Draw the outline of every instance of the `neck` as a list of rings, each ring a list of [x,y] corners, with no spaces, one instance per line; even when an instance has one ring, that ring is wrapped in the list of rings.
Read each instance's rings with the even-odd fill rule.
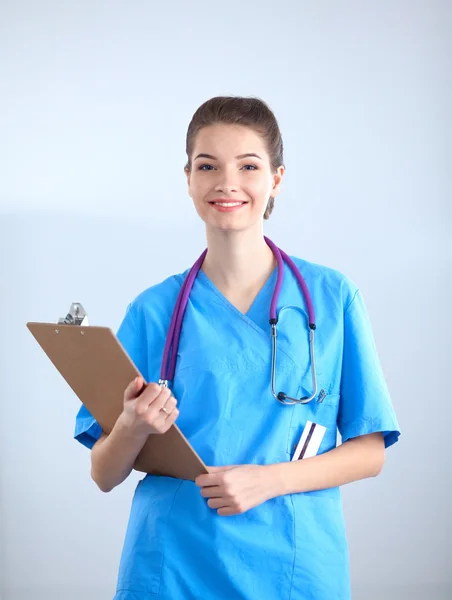
[[[201,270],[220,288],[240,290],[259,287],[268,279],[276,265],[276,261],[271,250],[265,241],[263,235],[262,228],[236,232],[228,232],[207,230],[207,237],[208,251]]]

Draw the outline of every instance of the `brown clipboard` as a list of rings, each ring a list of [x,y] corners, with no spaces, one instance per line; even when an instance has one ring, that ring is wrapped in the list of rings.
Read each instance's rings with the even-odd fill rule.
[[[107,327],[28,322],[27,327],[53,364],[99,424],[105,433],[110,433],[123,409],[123,397],[125,389],[132,380],[140,374],[111,329]],[[151,474],[167,476],[194,481],[198,475],[208,473],[208,469],[178,427],[174,423],[165,434],[150,434],[134,464],[134,470]]]

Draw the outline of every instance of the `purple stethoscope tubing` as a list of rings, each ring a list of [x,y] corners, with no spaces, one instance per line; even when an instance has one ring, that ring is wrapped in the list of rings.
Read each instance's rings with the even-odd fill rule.
[[[314,309],[310,294],[304,279],[295,264],[289,256],[265,236],[265,241],[272,251],[277,261],[277,280],[272,298],[270,309],[270,320],[272,339],[272,353],[271,386],[273,396],[281,403],[286,405],[305,404],[311,401],[317,395],[317,387],[314,350],[314,334],[316,327]],[[283,392],[275,393],[276,360],[277,348],[276,344],[278,319],[276,314],[277,304],[283,283],[284,271],[284,261],[289,266],[296,278],[305,300],[309,319],[309,341],[312,379],[314,391],[312,395],[294,399]],[[159,384],[167,388],[174,377],[183,319],[188,301],[195,281],[207,253],[207,248],[201,255],[190,270],[180,290],[172,316],[165,345],[162,361]]]

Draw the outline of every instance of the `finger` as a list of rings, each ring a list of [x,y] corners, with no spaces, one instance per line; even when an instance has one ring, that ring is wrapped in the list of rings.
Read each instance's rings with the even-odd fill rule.
[[[197,477],[195,480],[196,485],[203,486],[216,485],[222,479],[218,478],[219,473],[220,474],[230,470],[236,468],[237,465],[230,465],[226,466],[217,466],[219,467],[211,466],[207,466],[208,474],[204,474]],[[215,474],[218,477],[214,477]]]
[[[170,397],[162,408],[161,410],[167,415],[171,415],[172,411],[176,408],[177,402],[177,400],[173,397],[175,396],[170,396]]]
[[[150,383],[147,387],[144,393],[142,394],[137,402],[137,411],[145,412],[152,407],[153,407],[156,402],[161,402],[164,397],[163,404],[170,396],[171,392],[168,388],[164,388],[159,385],[155,383]],[[159,408],[154,411],[157,412],[161,407],[161,403]]]
[[[171,397],[172,393],[170,389],[165,387],[166,388],[161,388],[160,394],[155,399],[149,406],[149,410],[156,414],[160,413],[167,417],[168,415],[162,409],[169,401]]]
[[[172,415],[167,416],[164,412],[160,412],[158,416],[155,420],[153,425],[156,430],[157,431],[162,434],[167,432],[175,422],[179,414],[179,411],[176,407],[171,414]]]
[[[212,486],[210,487],[205,487],[201,488],[200,492],[202,497],[209,498],[225,498],[225,496],[221,491],[219,487],[220,486]]]
[[[231,507],[225,507],[224,508],[220,508],[217,512],[219,516],[226,516],[224,517],[232,516],[240,514],[240,512],[235,509]]]
[[[225,508],[229,509],[231,508],[227,502],[224,498],[210,498],[207,503],[210,508],[215,509]]]
[[[125,401],[134,399],[139,396],[139,395],[145,384],[144,380],[140,375],[130,382],[125,391],[124,396]]]
[[[165,418],[165,423],[164,421],[165,427],[165,431],[167,431],[174,423],[178,417],[179,415],[179,411],[176,407],[174,409],[170,415]]]
[[[215,473],[229,470],[235,467],[235,465],[231,465],[227,466],[211,466],[207,467],[209,473]]]
[[[218,486],[223,482],[222,478],[223,476],[221,472],[219,473],[212,473],[199,475],[195,480],[195,484],[200,487],[207,487]]]

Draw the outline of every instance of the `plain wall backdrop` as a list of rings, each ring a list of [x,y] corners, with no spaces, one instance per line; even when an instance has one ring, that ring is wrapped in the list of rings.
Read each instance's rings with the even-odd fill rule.
[[[285,147],[286,176],[266,233],[289,253],[338,269],[356,282],[364,294],[382,363],[402,430],[400,442],[389,450],[381,476],[343,487],[355,600],[452,598],[450,424],[452,416],[449,382],[450,370],[452,244],[451,240],[452,4],[447,1],[375,1],[185,2],[181,1],[79,2],[4,0],[0,1],[0,387],[1,409],[0,432],[0,595],[3,600],[107,600],[113,597],[119,560],[134,487],[141,475],[136,473],[108,495],[100,492],[90,478],[90,452],[72,439],[79,402],[26,329],[26,321],[54,321],[65,315],[72,301],[83,302],[91,323],[117,328],[130,301],[145,288],[191,265],[205,246],[204,228],[188,197],[184,173],[186,131],[193,113],[202,102],[215,95],[255,95],[268,102],[279,120]]]

